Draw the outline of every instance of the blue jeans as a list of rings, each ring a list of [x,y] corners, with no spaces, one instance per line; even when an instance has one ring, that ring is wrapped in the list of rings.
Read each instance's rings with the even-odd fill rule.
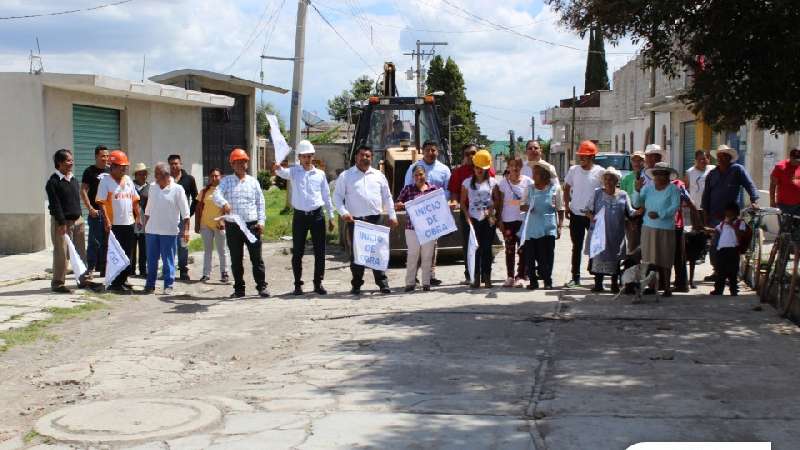
[[[90,272],[94,270],[105,271],[105,256],[107,252],[107,236],[104,227],[104,219],[102,211],[99,210],[99,215],[96,217],[87,216],[87,221],[89,230],[87,246],[87,267]]]
[[[179,222],[178,227],[178,232],[176,238],[175,247],[178,259],[178,269],[181,273],[188,272],[188,253],[189,255],[188,245],[186,246],[181,245],[183,237],[183,224]]]
[[[164,288],[172,287],[175,277],[175,256],[176,236],[151,234],[145,234],[147,253],[147,277],[145,287],[149,289],[155,288],[158,271],[158,262],[160,257],[162,263],[162,269],[164,281]]]

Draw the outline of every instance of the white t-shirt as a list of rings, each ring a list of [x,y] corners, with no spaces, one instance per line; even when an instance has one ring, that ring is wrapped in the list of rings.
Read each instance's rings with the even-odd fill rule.
[[[693,166],[687,170],[687,178],[689,182],[689,194],[692,201],[697,208],[701,210],[702,198],[705,186],[706,177],[716,166],[708,164],[703,172]]]
[[[724,248],[738,247],[738,240],[733,225],[726,224],[725,222],[722,222],[715,227],[719,234],[719,238],[717,246],[717,250]],[[739,221],[739,230],[743,232],[746,228],[744,221]]]
[[[561,184],[557,174],[554,166],[548,162],[543,160],[539,160],[543,163],[548,167],[552,175],[551,184]],[[521,170],[521,174],[533,179],[533,169],[528,160],[524,160],[522,169]]]
[[[492,207],[492,191],[497,184],[495,177],[490,177],[480,184],[476,184],[476,189],[471,188],[472,176],[463,181],[462,186],[467,190],[469,209],[469,216],[476,220],[483,220],[486,216],[486,210]]]
[[[594,192],[596,188],[602,187],[602,175],[605,169],[595,163],[590,170],[584,170],[580,165],[575,165],[570,168],[565,178],[565,183],[571,187],[570,194],[571,199],[570,204],[570,210],[572,214],[583,216],[585,215],[582,210],[588,209],[594,198]]]
[[[183,187],[176,183],[170,178],[170,183],[163,189],[155,182],[151,184],[145,214],[148,218],[145,228],[145,233],[149,234],[173,236],[177,235],[179,231],[179,223],[190,216],[190,212],[188,202]]]
[[[112,214],[111,225],[133,225],[135,221],[133,211],[133,200],[138,200],[139,196],[135,187],[132,181],[126,174],[119,183],[110,175],[104,175],[99,182],[96,198],[97,201],[111,206]]]
[[[527,200],[529,187],[533,184],[533,180],[526,176],[521,175],[517,184],[512,184],[507,177],[503,177],[498,183],[498,187],[503,196],[503,206],[501,220],[504,222],[523,221],[523,216],[520,206],[523,201]]]

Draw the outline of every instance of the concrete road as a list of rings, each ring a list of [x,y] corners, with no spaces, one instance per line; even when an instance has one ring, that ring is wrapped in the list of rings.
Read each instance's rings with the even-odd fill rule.
[[[111,307],[49,328],[56,338],[13,348],[0,355],[0,449],[27,448],[250,449],[254,448],[575,449],[622,449],[641,441],[772,441],[774,449],[794,449],[800,441],[800,394],[793,388],[800,374],[800,330],[767,307],[757,311],[758,300],[747,291],[740,298],[705,296],[712,288],[706,283],[695,292],[637,305],[609,294],[591,295],[586,289],[539,291],[516,289],[469,290],[459,284],[464,269],[459,265],[440,265],[437,272],[446,284],[429,293],[402,294],[403,267],[389,270],[394,294],[378,296],[368,282],[366,294],[357,299],[349,296],[349,270],[340,255],[329,255],[326,285],[331,294],[326,297],[285,295],[293,288],[286,244],[271,244],[264,251],[273,298],[229,300],[230,286],[194,283],[176,285],[186,295],[133,297],[109,300]],[[2,303],[13,303],[16,297],[47,296],[36,281],[1,289]],[[569,278],[569,243],[566,235],[557,245],[555,282],[560,286]],[[500,284],[506,269],[500,256],[493,276]],[[306,273],[311,273],[311,257],[306,257]],[[707,273],[708,265],[700,266],[699,277]]]

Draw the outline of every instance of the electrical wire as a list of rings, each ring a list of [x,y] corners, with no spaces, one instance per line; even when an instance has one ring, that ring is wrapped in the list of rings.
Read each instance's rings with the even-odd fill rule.
[[[316,12],[319,16],[333,31],[348,47],[361,61],[368,68],[376,75],[379,73],[343,36],[333,25],[321,12],[317,7],[315,3],[310,3],[310,5]]]
[[[602,52],[594,50],[583,49],[573,46],[559,43],[538,38],[528,34],[517,31],[510,27],[493,22],[467,10],[460,6],[455,4],[450,0],[440,0],[445,4],[456,10],[461,12],[475,22],[488,24],[498,30],[506,31],[510,33],[527,39],[546,44],[565,48],[576,51],[587,53],[602,53],[610,55],[633,55],[637,53],[633,52]]]
[[[35,14],[16,16],[12,16],[0,17],[0,20],[6,20],[25,19],[42,17],[63,15],[81,12],[92,11],[102,9],[107,7],[116,6],[132,2],[133,0],[124,0],[116,2],[98,5],[93,7],[80,9],[67,10],[49,13]]]
[[[232,69],[238,61],[264,31],[269,23],[269,19],[262,29],[262,24],[269,8],[271,1],[268,0],[265,4],[264,9],[263,9],[258,21],[248,37],[245,41],[245,43],[239,53],[234,59],[222,72],[225,73]],[[270,20],[273,19],[271,15]]]

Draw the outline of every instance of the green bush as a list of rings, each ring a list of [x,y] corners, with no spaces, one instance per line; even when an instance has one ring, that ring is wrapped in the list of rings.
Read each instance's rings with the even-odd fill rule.
[[[259,171],[257,175],[258,182],[263,190],[266,190],[270,188],[272,184],[271,177],[271,173],[268,171]]]

